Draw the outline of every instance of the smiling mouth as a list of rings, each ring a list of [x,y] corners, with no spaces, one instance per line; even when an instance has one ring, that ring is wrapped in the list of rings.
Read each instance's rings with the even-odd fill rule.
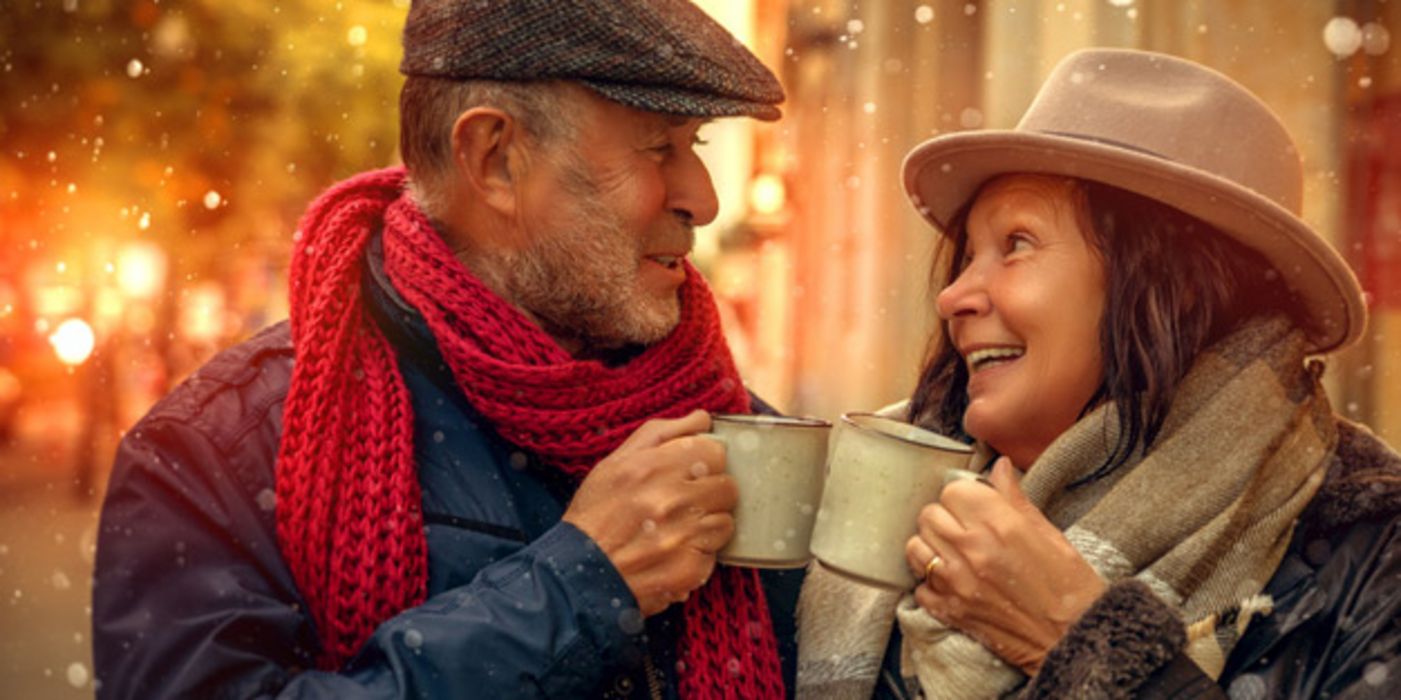
[[[971,374],[991,367],[1011,362],[1021,357],[1025,352],[1025,348],[1011,347],[1001,347],[997,348],[984,348],[970,352],[964,357]]]

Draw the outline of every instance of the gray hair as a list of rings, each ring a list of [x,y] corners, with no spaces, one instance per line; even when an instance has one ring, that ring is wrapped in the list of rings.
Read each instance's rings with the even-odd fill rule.
[[[435,219],[444,213],[451,197],[452,149],[452,131],[458,117],[471,108],[485,106],[500,108],[515,117],[528,137],[536,146],[549,146],[574,137],[577,132],[564,83],[547,81],[515,82],[480,80],[463,81],[415,76],[406,78],[400,97],[400,152],[410,174],[410,191],[426,214]]]

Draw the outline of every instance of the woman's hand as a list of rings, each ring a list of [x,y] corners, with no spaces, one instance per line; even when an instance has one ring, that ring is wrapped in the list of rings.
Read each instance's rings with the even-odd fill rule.
[[[1018,473],[1005,456],[994,465],[989,485],[980,481],[955,481],[944,488],[938,503],[927,506],[920,512],[917,534],[906,543],[908,565],[924,580],[915,591],[916,601],[936,619],[967,634],[1011,664],[1034,676],[1049,651],[1107,587],[1104,582],[1064,537],[1021,492]]]

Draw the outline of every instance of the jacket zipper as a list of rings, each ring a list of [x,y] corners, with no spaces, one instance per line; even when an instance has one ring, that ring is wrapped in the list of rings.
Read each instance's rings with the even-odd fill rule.
[[[644,654],[644,671],[649,692],[652,700],[664,700],[661,684],[657,677],[657,670],[654,665],[650,651]]]

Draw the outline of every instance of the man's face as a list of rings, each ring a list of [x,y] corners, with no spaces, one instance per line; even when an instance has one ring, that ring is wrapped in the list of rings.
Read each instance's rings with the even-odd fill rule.
[[[525,244],[511,255],[503,282],[507,296],[537,318],[554,337],[578,341],[584,349],[607,350],[630,344],[651,344],[664,338],[677,325],[681,311],[677,292],[686,278],[682,260],[690,253],[694,239],[692,227],[712,221],[719,206],[706,168],[693,151],[701,121],[635,110],[582,91],[569,102],[577,105],[577,140],[540,147],[522,184],[520,223]]]

